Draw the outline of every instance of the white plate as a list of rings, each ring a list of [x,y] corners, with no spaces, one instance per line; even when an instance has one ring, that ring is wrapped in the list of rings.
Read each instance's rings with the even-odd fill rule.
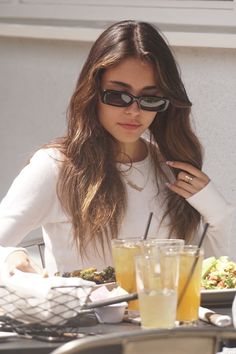
[[[224,289],[220,290],[201,290],[201,305],[204,306],[215,306],[228,305],[232,305],[232,303],[236,294],[236,289]]]

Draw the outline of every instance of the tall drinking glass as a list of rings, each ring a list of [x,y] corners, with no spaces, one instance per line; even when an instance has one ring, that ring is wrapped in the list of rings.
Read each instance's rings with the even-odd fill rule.
[[[135,270],[135,256],[141,254],[141,250],[142,240],[140,239],[116,239],[112,241],[112,253],[115,270],[117,283],[128,292],[132,293],[137,291],[136,287]],[[134,301],[129,301],[128,308],[129,311],[137,311],[139,308],[138,304],[138,300],[132,300]]]
[[[186,245],[180,253],[180,267],[179,278],[178,293],[177,320],[183,325],[193,325],[197,323],[198,319],[198,314],[200,303],[201,277],[202,266],[203,256],[203,250],[193,245]]]
[[[136,256],[136,275],[137,287],[142,328],[170,328],[174,327],[176,318],[177,294],[179,267],[179,252],[173,252],[164,248],[159,251],[158,257],[146,254]]]

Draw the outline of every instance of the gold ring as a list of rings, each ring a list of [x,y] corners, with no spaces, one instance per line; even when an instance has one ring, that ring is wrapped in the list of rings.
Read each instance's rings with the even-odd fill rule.
[[[185,181],[190,184],[191,184],[192,180],[193,182],[193,177],[189,176],[190,175],[185,175]]]

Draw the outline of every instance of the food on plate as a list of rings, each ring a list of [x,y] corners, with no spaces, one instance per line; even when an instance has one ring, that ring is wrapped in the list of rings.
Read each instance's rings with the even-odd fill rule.
[[[81,270],[75,270],[71,272],[63,272],[65,273],[58,272],[55,274],[56,276],[69,277],[79,277],[85,280],[93,281],[97,284],[102,284],[106,283],[115,282],[115,271],[113,267],[109,266],[101,271],[99,271],[95,268],[88,268]]]
[[[230,260],[228,256],[222,256],[218,258],[212,257],[207,258],[203,261],[202,274],[202,288],[207,290],[212,289],[219,289],[236,288],[236,263]]]

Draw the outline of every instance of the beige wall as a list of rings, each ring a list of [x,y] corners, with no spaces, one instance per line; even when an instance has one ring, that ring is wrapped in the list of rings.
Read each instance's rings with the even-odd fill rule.
[[[0,182],[0,199],[4,196],[12,180],[19,171],[31,153],[39,146],[54,137],[63,134],[65,127],[65,115],[67,104],[82,64],[90,47],[90,43],[8,38],[0,38],[0,105],[1,109],[0,122],[0,145],[1,159]],[[205,160],[204,169],[211,176],[215,183],[228,200],[236,204],[236,96],[236,49],[192,48],[177,47],[174,48],[190,98],[193,102],[194,120],[198,134],[205,148]],[[236,224],[232,233],[232,255],[236,258]]]

